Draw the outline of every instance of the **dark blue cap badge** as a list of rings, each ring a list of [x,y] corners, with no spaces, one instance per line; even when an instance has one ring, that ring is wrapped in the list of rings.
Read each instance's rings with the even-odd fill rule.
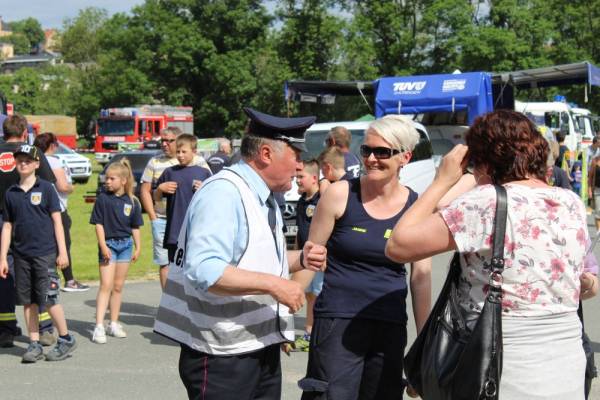
[[[285,141],[291,146],[301,151],[306,151],[304,134],[306,130],[315,122],[316,118],[314,116],[294,118],[285,118],[277,117],[262,113],[246,106],[244,110],[250,119],[249,133],[253,135],[272,139]]]

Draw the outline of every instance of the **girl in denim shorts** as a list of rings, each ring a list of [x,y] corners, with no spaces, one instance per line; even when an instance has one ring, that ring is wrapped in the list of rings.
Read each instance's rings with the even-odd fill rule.
[[[100,344],[106,343],[106,334],[119,338],[126,338],[126,333],[118,321],[122,299],[122,293],[130,262],[139,258],[140,252],[140,234],[139,227],[143,225],[140,202],[133,194],[133,186],[134,180],[130,164],[127,159],[123,159],[109,165],[106,170],[105,191],[98,196],[89,222],[95,225],[99,249],[98,253],[99,261],[100,283],[96,301],[96,324],[91,340]],[[104,316],[110,302],[110,322],[105,331],[104,322]]]

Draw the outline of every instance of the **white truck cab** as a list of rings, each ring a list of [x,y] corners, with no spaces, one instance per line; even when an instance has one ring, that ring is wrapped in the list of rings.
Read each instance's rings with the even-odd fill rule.
[[[515,101],[515,110],[527,115],[536,125],[544,125],[553,130],[559,130],[565,134],[565,145],[571,150],[576,150],[587,145],[582,142],[583,136],[574,118],[573,112],[569,104],[562,102],[527,102]]]

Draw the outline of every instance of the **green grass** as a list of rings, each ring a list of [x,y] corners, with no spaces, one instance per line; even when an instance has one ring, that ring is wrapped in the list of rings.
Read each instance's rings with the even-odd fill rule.
[[[97,281],[99,276],[98,269],[97,241],[94,226],[88,223],[94,203],[85,203],[84,196],[90,192],[95,192],[97,185],[97,176],[101,168],[95,161],[93,154],[88,155],[92,162],[94,172],[86,184],[75,184],[75,191],[69,196],[68,211],[72,220],[71,237],[72,241],[71,250],[73,265],[73,272],[76,279],[82,281]],[[152,261],[152,236],[149,221],[147,215],[143,214],[145,224],[141,228],[141,236],[142,246],[140,258],[130,266],[128,278],[145,279],[158,279],[158,268]]]

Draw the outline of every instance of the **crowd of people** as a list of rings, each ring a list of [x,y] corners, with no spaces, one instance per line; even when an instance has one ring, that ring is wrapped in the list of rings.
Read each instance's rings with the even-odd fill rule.
[[[299,381],[303,400],[396,399],[416,394],[402,376],[409,315],[406,301],[409,291],[417,333],[423,329],[431,309],[431,256],[452,250],[460,255],[459,308],[467,320],[478,319],[489,286],[496,199],[494,185],[503,185],[508,193],[502,298],[503,371],[498,394],[503,399],[584,399],[585,354],[582,345],[582,323],[576,314],[581,300],[596,296],[599,286],[586,218],[586,206],[574,192],[556,185],[555,154],[535,125],[519,112],[500,110],[478,117],[466,134],[466,145],[457,145],[443,159],[432,185],[420,196],[398,180],[401,170],[409,161],[420,136],[408,118],[390,115],[371,122],[360,148],[360,160],[350,152],[351,133],[339,126],[329,132],[325,149],[317,159],[302,160],[305,132],[316,118],[279,118],[245,107],[249,121],[236,163],[228,141],[221,141],[219,151],[207,161],[195,153],[196,137],[165,127],[158,140],[163,152],[150,160],[144,172],[139,200],[133,195],[131,167],[125,159],[107,168],[105,191],[98,196],[89,222],[96,228],[100,282],[96,302],[96,318],[92,341],[103,345],[109,335],[120,339],[127,336],[118,316],[129,263],[139,257],[141,214],[144,208],[152,224],[154,262],[159,266],[163,293],[155,321],[155,331],[180,343],[179,373],[190,399],[279,399],[281,395],[281,351],[309,351],[306,376]],[[57,137],[50,134],[38,136],[36,146],[26,145],[22,120],[16,115],[4,121],[5,142],[0,149],[14,155],[16,171],[0,175],[0,205],[4,222],[0,241],[0,334],[7,340],[17,334],[16,322],[1,318],[14,311],[14,304],[23,305],[31,343],[22,359],[26,362],[69,358],[78,343],[68,330],[58,299],[59,280],[56,271],[71,265],[66,195],[73,189],[61,165],[47,164]],[[297,208],[296,250],[286,250],[283,219],[275,195],[289,190],[295,178],[301,195]],[[44,356],[41,341],[43,310],[48,311],[57,331],[57,345]],[[295,338],[293,315],[307,303],[305,334]],[[590,188],[600,188],[600,157],[593,156]],[[54,240],[30,242],[27,238],[33,229]],[[583,179],[574,168],[573,182]],[[69,272],[65,282],[77,283]],[[104,325],[108,307],[109,323]]]

